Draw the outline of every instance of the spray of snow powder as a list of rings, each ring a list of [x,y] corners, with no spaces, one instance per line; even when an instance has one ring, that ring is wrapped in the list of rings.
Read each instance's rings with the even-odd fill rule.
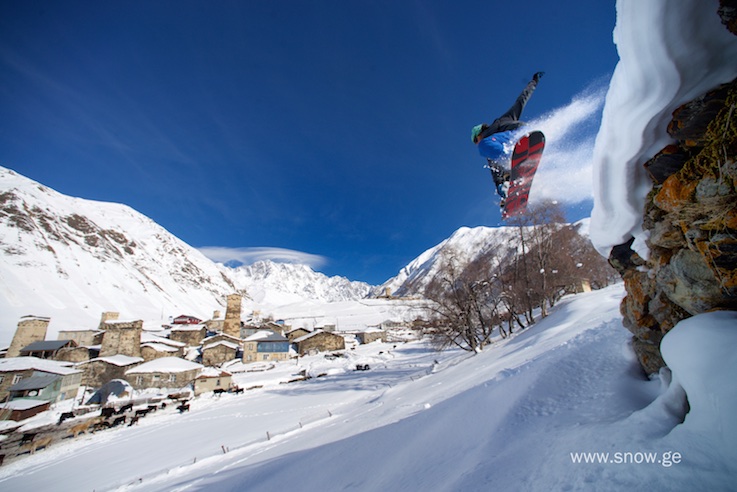
[[[593,198],[592,184],[593,180],[592,165],[593,148],[606,94],[606,85],[598,81],[574,97],[569,104],[553,110],[529,122],[527,128],[539,130],[546,135],[546,146],[543,159],[534,180],[530,197],[532,203],[549,200],[567,204],[579,203]]]

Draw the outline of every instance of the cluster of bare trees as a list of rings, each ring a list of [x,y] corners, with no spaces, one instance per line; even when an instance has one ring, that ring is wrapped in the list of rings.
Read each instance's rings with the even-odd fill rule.
[[[512,219],[509,236],[492,245],[470,262],[464,261],[462,251],[444,250],[441,269],[426,290],[425,295],[430,301],[431,320],[430,329],[438,349],[455,346],[471,351],[478,351],[491,342],[495,329],[503,339],[518,328],[524,328],[534,322],[534,315],[547,316],[548,312],[564,295],[580,291],[588,287],[599,289],[620,279],[616,273],[594,249],[587,238],[580,234],[576,226],[567,224],[561,207],[551,202],[528,208],[526,213]]]

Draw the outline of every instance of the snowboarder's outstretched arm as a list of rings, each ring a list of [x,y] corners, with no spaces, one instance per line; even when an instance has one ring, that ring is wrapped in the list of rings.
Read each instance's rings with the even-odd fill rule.
[[[511,107],[491,124],[482,129],[477,140],[481,140],[495,133],[506,131],[513,130],[524,124],[519,120],[523,110],[537,86],[540,79],[544,74],[544,72],[536,72]]]

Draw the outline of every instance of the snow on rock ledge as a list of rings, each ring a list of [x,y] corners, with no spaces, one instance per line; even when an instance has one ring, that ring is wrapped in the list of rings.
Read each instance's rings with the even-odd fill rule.
[[[665,130],[675,109],[720,84],[728,82],[737,77],[737,38],[723,26],[717,13],[720,4],[715,0],[684,0],[678,2],[678,9],[666,0],[617,0],[617,23],[613,35],[621,59],[613,74],[603,113],[601,126],[594,149],[594,206],[591,225],[591,238],[598,251],[607,257],[612,247],[636,238],[633,248],[645,259],[648,255],[642,225],[644,205],[652,183],[642,165],[673,140]]]

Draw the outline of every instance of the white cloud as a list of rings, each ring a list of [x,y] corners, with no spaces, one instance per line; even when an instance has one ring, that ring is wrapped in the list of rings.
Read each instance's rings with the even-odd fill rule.
[[[247,247],[235,248],[213,246],[197,248],[198,250],[213,261],[223,263],[236,263],[249,265],[258,261],[269,260],[279,263],[285,263],[302,264],[310,266],[312,269],[316,269],[326,264],[327,261],[325,257],[293,250],[281,248],[267,247]]]
[[[546,135],[546,147],[537,173],[534,179],[530,197],[532,201],[553,200],[567,204],[579,203],[593,198],[593,151],[596,134],[605,96],[605,86],[597,89],[589,89],[574,97],[568,105],[555,109],[539,118],[528,122],[527,129],[540,129]]]

